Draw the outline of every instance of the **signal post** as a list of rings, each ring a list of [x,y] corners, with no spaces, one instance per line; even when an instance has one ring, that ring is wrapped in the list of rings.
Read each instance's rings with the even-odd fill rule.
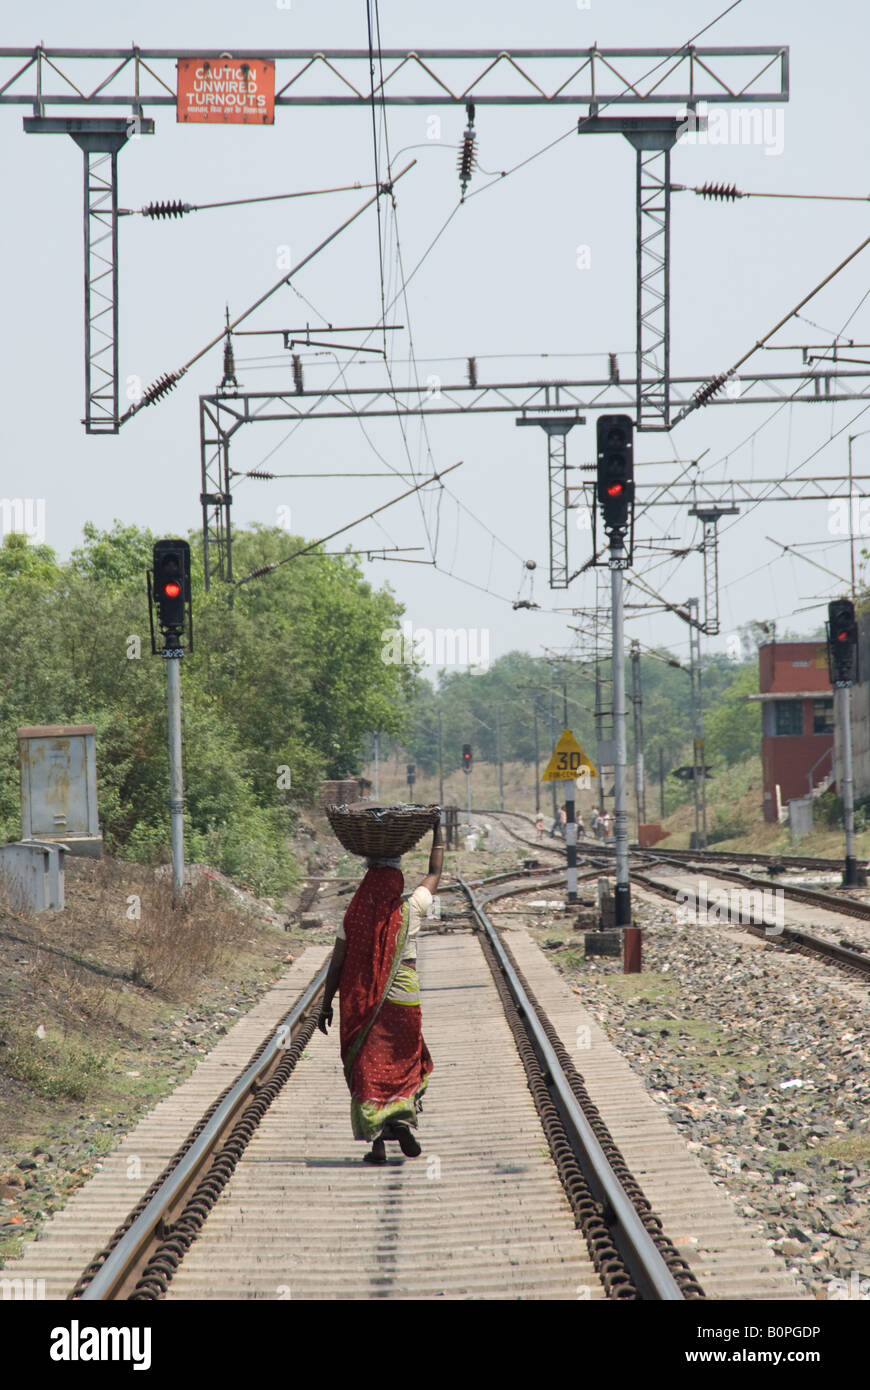
[[[171,841],[174,897],[180,896],[184,886],[183,791],[180,663],[185,651],[184,642],[186,628],[189,651],[193,649],[190,566],[190,547],[185,540],[167,539],[156,542],[153,549],[153,569],[148,575],[149,619],[151,632],[152,654],[163,656],[167,671],[168,740],[169,749]],[[162,650],[157,647],[153,618],[156,604],[158,625],[163,641]]]
[[[597,423],[597,475],[596,492],[610,546],[614,742],[616,751],[615,772],[615,824],[616,880],[614,899],[614,924],[623,930],[624,973],[638,973],[641,969],[641,930],[632,925],[628,855],[628,831],[626,793],[627,762],[625,716],[624,622],[622,571],[632,563],[634,482],[633,465],[633,423],[628,415],[601,415]]]
[[[850,707],[851,687],[858,679],[858,632],[854,604],[850,599],[833,600],[828,606],[827,635],[830,679],[835,691],[836,709],[836,725],[840,728],[843,772],[842,794],[846,846],[843,886],[855,887],[859,882],[854,841],[854,790],[852,762],[851,713]]]

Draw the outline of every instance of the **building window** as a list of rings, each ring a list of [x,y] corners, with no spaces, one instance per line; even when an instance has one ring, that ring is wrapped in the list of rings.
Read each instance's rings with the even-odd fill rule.
[[[775,736],[799,735],[803,734],[803,702],[797,701],[775,701]]]
[[[833,699],[818,699],[813,701],[813,734],[834,734]]]

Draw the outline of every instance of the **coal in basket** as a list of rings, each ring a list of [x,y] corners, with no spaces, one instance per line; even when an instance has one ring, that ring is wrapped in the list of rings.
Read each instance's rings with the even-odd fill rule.
[[[436,805],[411,805],[383,806],[366,804],[361,806],[331,805],[325,808],[327,818],[338,840],[346,850],[357,856],[377,858],[395,858],[411,850],[428,831],[434,828],[440,817],[440,807]]]

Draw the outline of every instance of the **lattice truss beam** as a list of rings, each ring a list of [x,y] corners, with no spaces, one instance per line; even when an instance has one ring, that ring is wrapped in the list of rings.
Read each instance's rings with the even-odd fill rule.
[[[823,475],[818,477],[800,476],[766,479],[698,478],[663,482],[635,483],[636,510],[641,513],[651,506],[689,507],[700,510],[707,507],[729,510],[739,504],[755,504],[772,501],[824,500],[870,494],[870,475]],[[568,488],[568,506],[572,508],[584,505],[582,486]]]
[[[635,378],[615,379],[612,375],[584,380],[438,384],[437,391],[426,385],[328,388],[319,392],[316,387],[290,387],[285,391],[234,392],[220,397],[223,407],[241,423],[326,418],[433,416],[472,413],[506,413],[520,415],[550,411],[556,419],[559,412],[605,411],[617,413],[631,410],[636,396]],[[730,383],[730,393],[712,398],[703,409],[735,404],[774,405],[785,402],[806,403],[857,402],[870,399],[870,366],[847,368],[831,361],[800,371],[741,376]],[[671,378],[671,403],[688,403],[709,380],[708,376]]]
[[[788,100],[788,49],[782,46],[597,49],[385,50],[374,82],[368,50],[267,50],[233,53],[232,60],[273,59],[276,71],[275,106],[365,106],[373,97],[391,106],[566,106],[589,109],[579,129],[610,129],[614,121],[645,128],[660,118],[599,117],[601,106],[695,108],[697,104],[778,102]],[[32,105],[33,115],[25,124],[32,132],[62,128],[64,118],[46,112],[106,111],[107,106],[128,108],[140,134],[146,108],[175,105],[177,51],[161,49],[57,49],[40,44],[31,48],[0,48],[0,104]],[[629,136],[638,147],[637,391],[635,405],[638,429],[666,429],[669,422],[669,218],[668,153],[659,146],[650,153],[643,133]],[[100,391],[86,395],[86,427],[90,433],[119,428],[116,331],[110,352],[95,359],[90,338],[86,346],[86,374],[101,381]],[[92,285],[90,260],[86,264],[86,295],[102,293]],[[117,320],[117,269],[113,262],[114,316]],[[110,379],[103,380],[101,373],[110,359],[115,365]],[[100,117],[75,115],[80,128]],[[105,423],[106,403],[115,402],[109,426]],[[672,118],[666,140],[673,144],[676,121]],[[215,53],[193,52],[182,56],[207,59]],[[115,163],[112,159],[112,193],[116,209]],[[116,251],[116,213],[109,240]]]
[[[550,583],[553,588],[566,588],[574,576],[569,571],[569,510],[583,504],[579,489],[567,486],[567,431],[581,421],[580,408],[617,412],[631,406],[634,384],[611,376],[590,381],[514,382],[442,385],[434,393],[430,386],[311,390],[298,381],[288,392],[225,390],[200,397],[202,480],[203,525],[207,575],[226,579],[232,572],[231,558],[229,446],[231,437],[245,424],[327,419],[492,413],[518,415],[518,423],[543,426],[548,434],[548,507],[550,534]],[[637,507],[712,505],[729,506],[763,500],[791,500],[850,496],[849,478],[745,480],[704,480],[700,478],[660,484],[636,484]],[[710,405],[776,403],[782,400],[822,401],[870,399],[870,370],[845,368],[831,362],[802,372],[743,378],[738,384],[741,393],[711,401]],[[688,398],[707,378],[681,378],[672,384]],[[856,488],[870,479],[852,479]]]
[[[383,49],[384,76],[374,84],[374,95],[388,105],[504,105],[655,104],[674,107],[697,103],[761,103],[788,99],[789,51],[785,45],[732,47],[513,49]],[[179,56],[214,59],[215,51],[144,48],[66,48],[41,45],[0,48],[0,104],[31,105],[38,116],[52,106],[101,108],[122,105],[134,110],[175,105],[175,65]],[[276,106],[312,105],[365,106],[371,99],[370,57],[367,49],[233,51],[233,60],[268,59],[276,61]]]

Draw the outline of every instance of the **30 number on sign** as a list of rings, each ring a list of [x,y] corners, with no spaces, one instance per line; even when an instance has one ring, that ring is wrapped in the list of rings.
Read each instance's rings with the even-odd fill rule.
[[[557,763],[557,770],[567,774],[565,775],[577,773],[582,765],[582,754],[576,751],[566,752],[559,752],[556,753]]]

